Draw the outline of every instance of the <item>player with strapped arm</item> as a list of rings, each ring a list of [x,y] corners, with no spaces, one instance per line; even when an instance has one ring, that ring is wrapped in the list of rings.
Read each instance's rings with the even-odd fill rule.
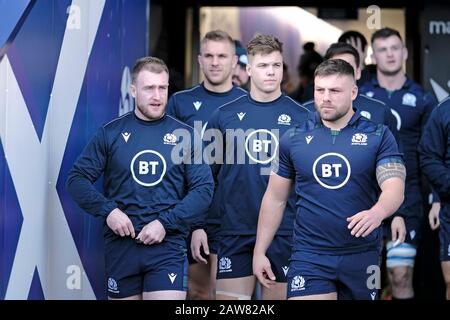
[[[318,107],[314,117],[290,130],[281,138],[279,160],[275,162],[267,190],[262,201],[253,261],[254,273],[266,288],[275,284],[271,264],[265,254],[280,223],[292,185],[294,186],[297,197],[293,247],[287,279],[288,285],[287,295],[289,299],[377,299],[377,286],[368,286],[368,271],[378,267],[381,247],[381,221],[397,210],[403,200],[405,169],[394,138],[385,125],[373,123],[352,109],[352,101],[356,98],[357,92],[353,68],[345,61],[338,59],[324,61],[315,71],[315,102]]]
[[[174,118],[165,114],[167,99],[169,75],[167,65],[156,57],[146,57],[138,60],[133,68],[132,75],[131,93],[136,100],[136,109],[108,123],[100,128],[79,157],[70,172],[67,181],[67,189],[79,206],[90,214],[103,218],[105,222],[104,228],[107,286],[109,299],[185,299],[187,275],[186,240],[192,223],[204,219],[213,195],[214,184],[209,166],[197,160],[198,153],[192,145],[195,133],[194,129]],[[92,185],[103,175],[103,194]]]
[[[399,144],[399,137],[397,127],[397,122],[390,109],[385,103],[360,93],[359,92],[353,103],[353,107],[357,109],[362,115],[377,124],[383,124],[387,126],[396,139],[397,144]],[[360,79],[361,73],[360,63],[358,51],[351,45],[347,43],[339,42],[330,45],[324,57],[325,60],[332,59],[341,59],[349,63],[355,69],[355,78],[356,80]],[[394,242],[398,240],[400,244],[404,242],[406,235],[406,227],[403,219],[397,216],[392,219],[391,223],[387,223],[391,226],[390,235],[390,239]],[[313,112],[316,110],[314,100],[302,105]],[[401,152],[401,146],[399,145],[399,149]]]
[[[168,114],[172,115],[200,131],[204,129],[213,112],[220,106],[248,93],[239,87],[232,84],[233,69],[238,68],[234,41],[227,32],[220,30],[214,30],[207,32],[201,41],[198,62],[204,77],[204,82],[189,89],[178,92],[171,96],[168,103]],[[189,274],[188,299],[197,300],[214,299],[217,261],[217,249],[219,241],[219,230],[220,226],[218,208],[220,200],[220,194],[215,192],[212,205],[207,217],[207,223],[203,226],[194,226],[188,245]]]
[[[282,43],[276,37],[265,35],[255,35],[247,46],[248,58],[247,71],[251,77],[251,82],[249,95],[244,96],[219,108],[212,116],[203,137],[206,143],[211,142],[207,147],[214,146],[218,151],[225,149],[223,160],[220,156],[212,165],[213,173],[222,197],[220,205],[221,221],[221,238],[218,254],[218,267],[216,295],[218,299],[250,299],[254,292],[256,281],[252,271],[252,257],[255,240],[257,221],[261,200],[267,185],[271,158],[275,156],[278,148],[279,137],[291,127],[307,118],[308,111],[283,93],[280,86],[283,73]],[[274,264],[277,276],[277,283],[272,290],[262,290],[262,299],[285,299],[286,275],[292,240],[292,228],[294,213],[294,199],[291,198],[281,227],[268,253]]]

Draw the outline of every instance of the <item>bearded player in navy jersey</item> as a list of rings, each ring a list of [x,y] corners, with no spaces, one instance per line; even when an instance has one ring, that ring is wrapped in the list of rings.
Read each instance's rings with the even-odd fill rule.
[[[178,92],[171,96],[168,103],[167,112],[200,131],[205,127],[211,115],[218,107],[248,93],[246,91],[232,84],[233,69],[238,68],[234,42],[227,32],[220,30],[215,30],[207,32],[201,42],[198,58],[199,65],[204,77],[204,81],[190,89]],[[219,241],[219,218],[218,207],[220,200],[220,194],[216,192],[213,199],[213,204],[209,211],[206,225],[192,233],[191,240],[188,244],[189,272],[188,299],[214,299],[217,261],[217,249]]]
[[[241,97],[219,108],[212,116],[203,137],[205,143],[212,141],[207,147],[214,146],[223,151],[224,158],[216,161],[212,167],[218,190],[222,197],[220,204],[221,224],[221,239],[218,252],[218,264],[216,292],[217,299],[250,299],[254,292],[256,281],[252,271],[252,258],[260,203],[267,185],[271,159],[277,154],[279,136],[296,124],[307,119],[307,110],[282,93],[280,87],[283,71],[282,43],[273,36],[257,35],[247,45],[248,58],[247,71],[251,78],[251,82],[249,95]],[[285,299],[286,278],[292,238],[292,227],[294,212],[294,202],[290,201],[286,211],[286,218],[273,244],[269,250],[269,255],[276,267],[277,285],[270,290],[262,290],[262,299]]]
[[[268,248],[283,218],[283,213],[293,185],[297,196],[293,249],[287,278],[288,284],[287,294],[289,299],[376,299],[380,273],[379,264],[382,241],[380,223],[399,208],[403,200],[405,169],[394,138],[385,125],[373,123],[351,107],[358,91],[352,66],[341,59],[323,61],[315,71],[315,91],[314,95],[317,111],[309,120],[288,131],[281,139],[279,161],[275,161],[267,190],[262,201],[253,261],[254,273],[266,288],[274,285],[273,263],[266,256]]]
[[[353,105],[362,115],[376,123],[385,124],[395,136],[397,133],[397,122],[390,109],[384,102],[359,93],[353,103]],[[351,45],[347,43],[340,42],[331,44],[324,56],[324,60],[333,59],[341,59],[349,63],[355,69],[355,79],[358,81],[361,77],[360,57],[358,51]],[[313,100],[303,104],[304,107],[313,112],[317,111]]]
[[[387,126],[396,139],[397,144],[399,144],[399,138],[397,128],[397,122],[390,109],[386,104],[380,101],[359,93],[353,102],[353,107],[359,111],[361,115],[367,118],[377,124],[383,124]],[[347,43],[338,42],[330,45],[324,57],[325,60],[332,59],[341,59],[349,63],[354,68],[356,82],[361,76],[361,71],[358,51],[351,45]],[[404,223],[404,219],[399,216],[392,218],[390,234],[393,242],[398,241],[400,244],[404,242],[406,235],[406,227]],[[314,100],[302,105],[312,111],[315,111],[315,105]],[[399,146],[399,150],[401,151],[401,146]]]
[[[81,208],[90,214],[105,219],[104,231],[108,298],[113,299],[185,299],[187,287],[187,273],[186,240],[191,224],[203,219],[211,201],[214,187],[210,168],[197,159],[197,153],[192,146],[195,133],[193,128],[165,114],[167,99],[169,74],[166,64],[158,58],[147,57],[137,60],[132,72],[131,94],[136,100],[136,109],[112,121],[100,128],[74,164],[67,181],[68,191]],[[93,184],[102,174],[104,178],[103,193],[96,190]]]
[[[437,102],[432,93],[426,91],[418,84],[409,79],[403,71],[403,63],[407,58],[408,52],[398,31],[390,28],[383,28],[374,33],[371,40],[373,51],[373,57],[377,67],[377,76],[359,88],[361,92],[384,102],[392,109],[397,119],[401,148],[404,153],[407,172],[406,181],[405,200],[400,209],[394,216],[403,218],[407,230],[405,242],[397,245],[395,241],[386,242],[387,256],[386,263],[388,270],[388,274],[392,289],[392,299],[414,299],[413,282],[413,272],[417,246],[420,239],[421,222],[423,221],[423,203],[421,177],[421,173],[419,165],[419,157],[417,149],[423,128]],[[433,206],[437,206],[439,200],[434,199]],[[386,232],[389,241],[390,232]]]

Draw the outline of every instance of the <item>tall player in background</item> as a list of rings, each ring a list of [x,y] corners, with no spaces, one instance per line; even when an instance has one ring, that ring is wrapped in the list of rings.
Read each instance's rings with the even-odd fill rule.
[[[257,35],[248,43],[247,50],[249,61],[247,69],[251,79],[250,91],[248,95],[239,98],[219,108],[213,115],[208,124],[204,137],[205,142],[212,141],[218,149],[222,150],[221,145],[225,149],[223,163],[212,164],[213,173],[222,197],[220,204],[221,222],[221,238],[218,254],[218,267],[216,295],[218,299],[250,299],[255,289],[256,279],[252,271],[252,258],[256,235],[256,229],[261,199],[267,186],[270,162],[277,152],[279,137],[287,130],[307,118],[308,111],[283,93],[280,86],[283,74],[282,44],[276,37],[265,35]],[[263,289],[261,295],[263,299],[286,299],[286,275],[291,247],[295,200],[291,197],[286,212],[285,219],[268,253],[274,264],[277,284],[271,289]],[[212,134],[218,132],[218,137]],[[223,141],[222,145],[216,142]]]
[[[203,82],[189,89],[175,93],[168,101],[168,113],[200,131],[204,129],[211,115],[218,107],[248,93],[246,91],[232,84],[232,76],[234,69],[238,68],[234,42],[227,32],[215,30],[207,33],[201,41],[198,62],[204,76]],[[206,225],[196,226],[201,228],[192,233],[191,240],[188,244],[190,250],[188,254],[189,260],[189,282],[188,299],[215,299],[215,289],[217,258],[218,235],[219,227],[218,204],[220,200],[220,194],[216,191],[212,206],[209,212]]]

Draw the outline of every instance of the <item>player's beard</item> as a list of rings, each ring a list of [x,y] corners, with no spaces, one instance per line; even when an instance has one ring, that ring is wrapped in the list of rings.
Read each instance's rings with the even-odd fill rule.
[[[345,116],[346,116],[350,109],[350,108],[347,109],[342,111],[336,110],[332,115],[331,113],[325,114],[321,108],[320,110],[320,114],[322,119],[330,122],[334,122],[340,119]]]
[[[140,104],[137,100],[136,102],[136,106],[140,112],[140,113],[144,115],[147,120],[152,121],[157,120],[163,117],[165,113],[165,111],[166,105],[162,104],[164,105],[157,111],[153,111],[148,108],[145,107],[147,106]]]

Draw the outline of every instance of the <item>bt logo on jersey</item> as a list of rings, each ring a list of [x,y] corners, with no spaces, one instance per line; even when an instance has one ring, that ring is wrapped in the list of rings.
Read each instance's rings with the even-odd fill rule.
[[[253,140],[253,152],[259,152],[263,151],[268,154],[271,141],[269,140]]]
[[[148,187],[156,185],[161,182],[166,172],[167,166],[166,162],[164,158],[159,152],[152,150],[143,150],[136,154],[133,158],[130,165],[130,169],[134,180],[139,184],[143,186]]]
[[[253,130],[246,138],[245,143],[245,150],[249,158],[253,161],[260,164],[268,164],[274,159],[277,154],[278,146],[278,132],[274,133],[268,130],[264,129]]]
[[[348,181],[350,177],[351,173],[351,169],[350,164],[346,157],[338,153],[327,153],[323,154],[316,159],[313,165],[313,173],[314,177],[319,184],[323,187],[329,189],[338,189],[344,186]]]
[[[151,174],[154,175],[156,174],[156,169],[159,163],[158,161],[139,161],[139,174],[144,175],[149,173],[150,172],[149,167],[151,168]]]
[[[322,177],[323,177],[327,178],[332,176],[333,175],[337,177],[341,176],[340,175],[340,170],[342,167],[342,165],[340,164],[322,164]]]

